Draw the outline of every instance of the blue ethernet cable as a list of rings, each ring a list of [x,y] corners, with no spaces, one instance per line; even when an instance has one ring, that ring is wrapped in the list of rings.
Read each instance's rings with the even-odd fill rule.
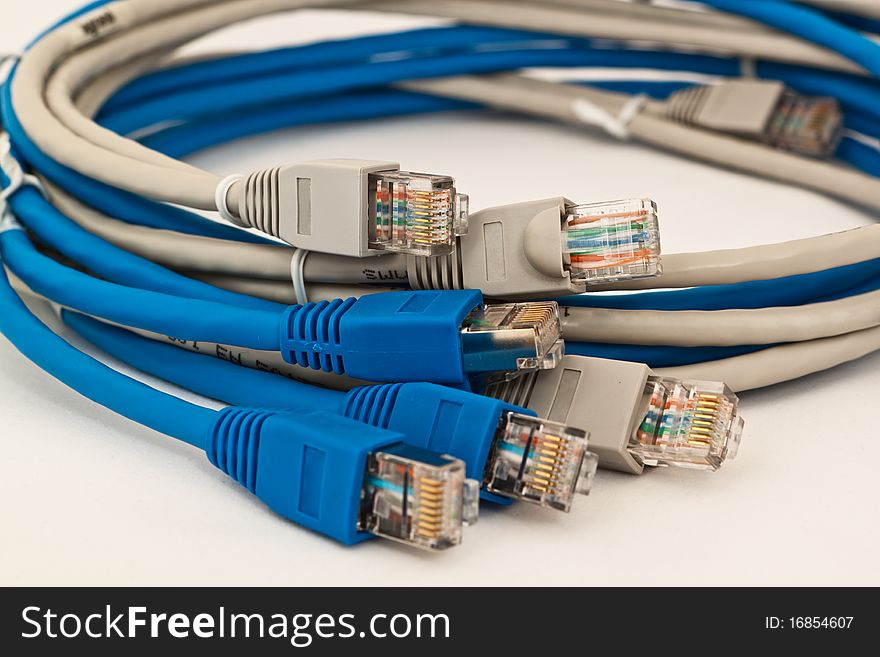
[[[532,360],[536,368],[560,349],[558,312],[554,303],[511,304],[498,321],[489,316],[488,308],[506,309],[508,305],[484,306],[479,290],[385,292],[362,297],[289,306],[282,312],[258,310],[127,287],[93,278],[39,254],[22,230],[8,230],[0,235],[9,268],[37,293],[63,305],[118,323],[188,340],[213,342],[279,352],[290,363],[368,380],[387,381],[426,381],[469,386],[471,376],[521,368],[523,360]],[[523,318],[523,309],[539,309],[538,319]]]
[[[153,262],[130,253],[107,242],[79,226],[62,214],[33,187],[23,187],[10,196],[9,203],[18,218],[46,245],[86,267],[89,271],[110,281],[142,289],[176,295],[182,297],[218,302],[256,310],[281,312],[285,306],[265,300],[229,291],[183,276]],[[0,187],[4,187],[10,182],[0,171]]]
[[[838,11],[821,10],[822,13],[830,18],[846,25],[861,32],[866,32],[880,35],[880,20],[872,18],[850,14]]]
[[[101,350],[141,371],[192,391],[200,395],[233,405],[292,410],[306,412],[313,410],[337,411],[343,402],[346,393],[319,387],[268,372],[237,365],[209,354],[192,352],[172,345],[143,337],[123,328],[116,327],[80,313],[64,309],[61,314],[63,321],[77,333]]]
[[[232,55],[218,59],[198,61],[175,68],[173,74],[166,70],[148,73],[129,82],[118,90],[105,102],[96,118],[100,121],[103,115],[136,105],[147,99],[151,99],[184,89],[196,89],[251,77],[306,69],[325,68],[348,64],[365,63],[372,59],[393,58],[441,57],[448,54],[510,44],[521,48],[530,45],[547,48],[550,41],[560,45],[573,39],[550,34],[478,26],[460,25],[452,29],[431,27],[390,34],[382,34],[346,39],[331,40],[294,47],[285,47],[264,51]]]
[[[359,91],[336,95],[310,98],[249,109],[243,112],[212,114],[139,137],[140,144],[169,156],[179,158],[216,145],[267,132],[304,125],[322,124],[438,112],[477,109],[478,105],[461,101],[438,98],[401,90],[383,88],[379,90]]]
[[[874,147],[855,139],[844,139],[838,149],[838,154],[852,164],[866,173],[875,176],[880,177],[880,152]]]
[[[632,345],[597,343],[584,343],[568,341],[565,346],[566,352],[571,354],[647,363],[653,367],[671,367],[724,358],[764,349],[773,345],[764,345],[733,347],[682,347],[647,345]],[[194,377],[201,377],[200,372],[210,364],[203,360],[188,362],[185,369]],[[180,380],[181,384],[192,389],[201,389],[204,395],[226,400],[221,396],[215,396],[210,389],[198,388],[192,381]],[[380,363],[367,379],[380,379],[386,374]],[[247,384],[257,390],[263,390],[263,385],[255,381]],[[218,380],[208,376],[206,380],[222,387]],[[160,367],[163,361],[156,355],[155,367]],[[276,405],[268,400],[262,404],[271,406]],[[145,344],[144,353],[151,353]],[[138,367],[147,371],[153,371],[146,367]],[[266,381],[265,377],[258,377],[258,380]],[[159,372],[162,378],[170,378]],[[376,362],[382,363],[378,355]],[[196,367],[195,363],[201,363],[201,367]],[[229,402],[236,401],[230,397]],[[330,302],[324,302],[328,307]],[[242,377],[249,376],[241,373]]]
[[[856,109],[849,108],[846,112],[845,119],[845,127],[849,129],[867,136],[875,138],[880,138],[880,124],[875,118]]]
[[[282,317],[280,353],[287,363],[371,381],[409,382],[424,381],[469,387],[481,378],[503,372],[538,369],[554,366],[562,352],[558,306],[552,302],[485,304],[479,290],[429,290],[384,292],[352,298],[290,306]]]
[[[218,106],[230,111],[302,97],[380,86],[407,79],[445,77],[456,74],[475,74],[496,72],[533,66],[581,66],[585,60],[583,53],[561,48],[547,49],[528,49],[521,51],[487,51],[432,58],[405,59],[386,62],[372,62],[331,70],[321,69],[292,72],[284,71],[254,79],[241,79],[195,89],[184,89],[101,115],[100,121],[102,126],[120,134],[128,134],[141,127],[171,121],[180,121],[215,112]]]
[[[21,127],[12,105],[9,81],[0,88],[0,119],[14,146],[14,154],[24,167],[39,171],[44,176],[88,205],[108,215],[133,224],[229,240],[268,244],[273,242],[261,236],[257,236],[232,226],[211,221],[196,214],[173,206],[152,201],[98,182],[55,162],[36,147]],[[10,81],[15,73],[14,68],[10,75]]]
[[[716,347],[712,346],[683,347],[679,346],[645,345],[599,343],[566,341],[566,354],[607,359],[643,363],[653,368],[663,368],[683,366],[723,359],[760,351],[778,345],[747,345]]]
[[[317,99],[310,104],[308,99],[295,105],[273,104],[266,108],[259,105],[249,105],[246,112],[227,112],[207,114],[185,123],[143,137],[144,144],[173,156],[179,157],[199,149],[224,141],[283,127],[312,122],[308,110],[323,106],[328,110],[321,122],[335,121],[419,112],[473,108],[472,104],[440,99],[433,104],[426,98],[421,103],[415,95],[401,96],[391,92],[384,105],[378,97],[367,94],[341,97],[324,101]],[[862,113],[876,108],[875,97],[880,98],[875,88],[854,76],[834,76],[797,67],[773,64],[758,64],[766,78],[778,78],[802,93],[812,93],[818,95],[835,94],[847,110]],[[877,169],[874,154],[849,143],[852,139],[844,138],[844,146],[837,155],[870,174]],[[855,126],[846,126],[859,131],[859,126],[869,135],[875,132],[874,121],[854,118]],[[619,82],[616,87],[621,90],[638,91],[638,85],[631,82]],[[346,98],[358,109],[337,116],[336,108],[344,109]],[[277,96],[282,85],[269,85],[272,95]],[[657,89],[648,84],[648,91],[660,96]],[[369,102],[366,107],[358,106],[360,99]],[[306,116],[300,116],[301,106]],[[607,89],[615,86],[604,84]],[[248,103],[258,99],[250,98]]]
[[[585,294],[562,297],[555,299],[562,306],[640,310],[717,310],[791,306],[814,302],[819,299],[832,300],[852,295],[851,289],[859,285],[868,284],[874,289],[880,288],[880,258],[831,269],[774,279],[751,281],[725,285],[703,286],[678,290],[629,294]]]
[[[862,66],[875,77],[880,77],[880,46],[853,29],[840,25],[816,10],[783,0],[764,0],[760,2],[744,2],[740,0],[701,0],[708,5],[732,13],[739,14],[756,20],[784,32],[788,32],[803,39],[827,48],[845,57]]]
[[[306,94],[325,93],[337,84],[350,89],[359,71],[366,70],[371,60],[359,62],[339,56],[332,60],[348,65],[318,70],[322,81],[306,75],[298,84],[296,76],[285,79],[271,63],[276,59],[287,60],[298,52],[299,48],[288,48],[188,65],[152,74],[151,79],[162,82],[169,90],[190,91],[196,105],[187,106],[187,96],[180,96],[173,110],[183,115],[198,116],[200,107],[225,107],[228,112],[243,103],[254,105],[267,102],[283,93]],[[543,58],[559,58],[559,65],[614,67],[637,67],[735,77],[739,74],[738,61],[732,58],[632,49],[591,48],[588,40],[567,39],[558,41],[557,47],[529,47],[519,32],[507,35],[501,30],[494,38],[510,41],[510,49],[500,52],[474,50],[454,55],[464,65],[476,65],[480,57],[489,58],[479,66],[498,66],[500,71],[541,64]],[[821,95],[840,95],[831,92],[830,85],[843,94],[842,103],[849,98],[871,111],[870,99],[862,99],[865,93],[875,93],[876,86],[869,81],[852,74],[816,70],[802,66],[758,61],[759,77],[776,78],[797,89],[798,83],[811,85],[811,90],[803,92]],[[326,44],[332,53],[344,53],[348,47],[361,54],[366,43],[375,48],[376,69],[387,73],[369,73],[400,79],[407,78],[407,67],[440,67],[448,57],[444,52],[432,52],[430,57],[417,50],[408,59],[394,43],[397,38],[407,42],[411,33],[375,37]],[[175,82],[176,77],[189,80],[191,67],[215,69],[215,73],[207,78],[213,83],[203,87],[189,88]],[[245,82],[252,95],[242,98],[240,94],[218,95],[210,105],[198,98],[199,93],[215,94],[222,89],[238,89],[227,85]],[[112,126],[115,108],[121,106],[134,110],[130,103],[116,103],[111,96],[99,117]],[[456,41],[457,27],[418,31],[432,36],[432,42],[439,41],[433,34]],[[381,61],[382,49],[400,54],[400,62]],[[243,69],[227,79],[219,73],[227,66]],[[150,103],[173,104],[161,98],[149,97]],[[154,121],[153,114],[143,111],[148,123]],[[125,87],[119,93],[125,95]]]
[[[181,400],[163,393],[114,371],[69,345],[31,313],[11,287],[4,268],[0,267],[0,330],[21,353],[52,376],[81,394],[121,415],[189,444],[202,449],[217,412]],[[0,255],[5,259],[7,252],[5,244],[0,241]],[[3,234],[19,231],[9,230]]]
[[[10,286],[4,270],[0,266],[0,330],[21,353],[52,376],[88,398],[125,417],[205,451],[210,462],[262,500],[275,514],[348,545],[381,536],[436,550],[459,544],[463,514],[473,522],[475,510],[467,505],[463,463],[426,450],[418,450],[407,445],[402,434],[326,412],[317,411],[301,412],[230,407],[217,411],[190,403],[155,389],[115,371],[66,343],[30,312]],[[400,496],[399,481],[378,467],[388,460],[393,467],[420,468],[443,478],[443,492],[454,497],[443,525],[430,536],[420,536],[409,523],[378,517],[373,508],[394,507],[398,520],[410,507],[418,518],[419,501],[418,490]],[[361,502],[364,497],[371,500],[381,497],[383,503],[370,506]],[[397,485],[398,492],[385,492]],[[0,245],[0,263],[5,248]]]
[[[127,287],[98,279],[65,266],[38,252],[22,230],[7,230],[0,234],[0,242],[3,246],[6,266],[37,293],[60,304],[116,322],[186,339],[206,340],[258,349],[277,350],[279,341],[278,329],[281,313],[261,310],[253,310],[210,301],[184,298],[169,294]]]
[[[285,409],[297,412],[321,411],[334,412],[370,425],[400,432],[410,446],[450,455],[464,461],[468,478],[484,483],[481,498],[497,504],[510,504],[515,498],[557,508],[548,500],[493,485],[493,471],[507,462],[498,453],[499,448],[524,423],[540,433],[531,423],[534,412],[499,400],[457,389],[428,383],[403,383],[361,386],[346,393],[322,389],[270,373],[247,368],[223,360],[154,341],[77,313],[64,311],[62,316],[66,324],[99,349],[141,371],[205,396],[235,405]],[[590,478],[591,462],[582,463],[560,463],[560,468],[586,468],[582,475]],[[558,426],[557,431],[564,433],[572,429]],[[584,455],[576,453],[571,455],[575,461]]]

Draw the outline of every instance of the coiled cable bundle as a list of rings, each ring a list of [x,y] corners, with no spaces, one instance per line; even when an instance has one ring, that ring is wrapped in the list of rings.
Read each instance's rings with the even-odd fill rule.
[[[379,159],[296,162],[226,178],[200,169],[181,159],[205,147],[290,126],[452,110],[495,109],[558,121],[830,195],[873,214],[880,210],[880,11],[870,2],[707,1],[674,6],[597,0],[416,0],[118,0],[91,4],[52,27],[11,63],[2,90],[2,261],[13,282],[3,281],[2,331],[26,355],[70,386],[129,417],[203,448],[221,434],[225,469],[287,516],[349,543],[370,532],[434,548],[458,543],[462,518],[472,518],[473,479],[491,501],[516,498],[567,510],[573,492],[588,490],[595,459],[587,449],[586,432],[600,464],[637,473],[647,464],[715,468],[735,452],[740,424],[733,392],[769,385],[838,365],[880,349],[880,228],[876,225],[784,243],[699,253],[661,254],[662,211],[648,198],[578,204],[563,197],[475,210],[449,175],[414,173]],[[439,27],[232,55],[186,57],[180,47],[231,23],[300,8],[341,8],[440,16],[455,22]],[[297,437],[325,425],[346,436],[357,421],[374,431],[352,455],[336,445],[296,442],[296,448],[334,455],[325,471],[353,480],[341,518],[314,520],[311,497],[291,505],[274,483],[261,484],[260,444],[281,460],[292,450],[262,436],[285,431],[317,406],[334,419],[306,415]],[[209,413],[115,373],[64,342],[30,313],[11,284],[26,298],[38,297],[63,307],[64,320],[95,344],[142,370],[236,406],[281,409]],[[602,388],[603,360],[617,361],[608,376],[627,388],[626,426],[589,418],[584,404],[559,416],[559,368],[590,373],[592,390]],[[431,386],[424,418],[453,402],[479,409],[480,438],[466,445],[449,423],[444,441],[414,418],[395,420],[389,385]],[[436,468],[421,480],[422,510],[380,514],[394,485],[383,479],[387,463]],[[654,71],[652,76],[552,83],[529,72],[534,68]],[[346,418],[344,395],[370,383],[385,401]],[[529,458],[556,435],[567,447],[553,447],[554,478]],[[428,512],[438,483],[449,487],[442,518]],[[302,465],[303,481],[323,491],[315,460]],[[460,461],[451,464],[395,447],[398,442]],[[254,370],[205,356],[206,347]]]

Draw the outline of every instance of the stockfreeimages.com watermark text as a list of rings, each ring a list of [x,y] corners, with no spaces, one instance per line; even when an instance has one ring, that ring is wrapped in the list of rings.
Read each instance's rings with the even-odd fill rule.
[[[354,613],[335,614],[233,613],[222,607],[210,613],[155,613],[142,606],[132,606],[117,610],[108,605],[103,609],[90,614],[64,613],[32,605],[22,609],[22,638],[127,638],[222,639],[226,638],[283,639],[295,647],[309,647],[315,639],[400,638],[450,638],[450,618],[445,614],[373,614],[362,624]]]

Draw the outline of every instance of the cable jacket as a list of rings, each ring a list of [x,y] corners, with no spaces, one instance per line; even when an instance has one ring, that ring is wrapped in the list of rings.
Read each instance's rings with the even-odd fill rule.
[[[63,310],[62,319],[74,330],[103,351],[141,371],[188,389],[198,394],[234,405],[295,410],[305,412],[316,410],[337,411],[345,395],[338,391],[323,389],[270,373],[248,368],[208,355],[197,354],[141,337],[123,329],[111,326],[81,314]]]
[[[111,369],[66,343],[30,312],[10,286],[5,271],[0,266],[0,330],[19,351],[43,370],[84,396],[127,418],[204,450],[204,442],[217,415],[216,411],[198,406],[161,392]],[[5,252],[5,243],[0,243],[0,251]]]

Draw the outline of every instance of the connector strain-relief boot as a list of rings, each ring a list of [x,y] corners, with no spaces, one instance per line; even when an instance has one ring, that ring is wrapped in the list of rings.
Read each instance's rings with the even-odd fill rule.
[[[266,420],[277,414],[278,411],[229,407],[220,412],[217,420],[212,428],[206,444],[206,454],[211,463],[253,493],[256,493],[257,469],[257,455],[259,450],[261,429]]]

